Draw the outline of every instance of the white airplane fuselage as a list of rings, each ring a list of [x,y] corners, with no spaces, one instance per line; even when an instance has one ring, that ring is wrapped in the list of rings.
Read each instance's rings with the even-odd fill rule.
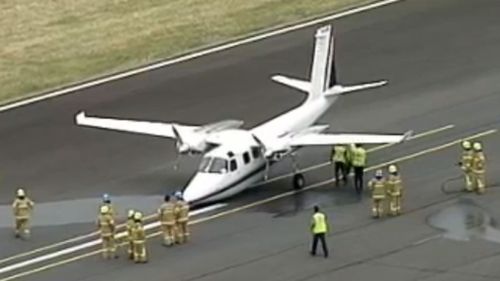
[[[189,182],[183,192],[184,199],[189,202],[194,203],[206,203],[225,199],[241,192],[258,182],[263,180],[266,172],[266,160],[260,152],[258,144],[252,135],[257,137],[269,135],[268,132],[272,131],[274,135],[284,135],[288,133],[298,132],[307,128],[314,124],[329,108],[338,97],[334,96],[328,98],[322,97],[311,101],[307,100],[298,107],[248,131],[240,129],[229,130],[219,133],[219,137],[230,141],[231,145],[222,145],[210,151],[203,156],[204,159],[220,159],[226,161],[226,169],[215,172],[206,170],[197,172]],[[248,153],[250,160],[245,164],[244,153]],[[236,162],[236,168],[232,170],[231,161]],[[203,165],[203,160],[200,166],[200,169]],[[258,154],[251,153],[253,150]]]

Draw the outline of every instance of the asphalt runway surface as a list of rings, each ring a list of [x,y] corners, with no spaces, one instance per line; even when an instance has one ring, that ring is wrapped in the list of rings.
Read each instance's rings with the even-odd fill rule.
[[[488,190],[485,196],[452,192],[462,187],[460,181],[450,180],[460,174],[456,164],[460,151],[458,142],[461,138],[499,128],[500,80],[500,16],[500,2],[493,0],[466,1],[462,0],[407,1],[335,20],[338,79],[345,84],[383,79],[389,79],[389,86],[341,98],[320,121],[331,125],[330,131],[383,132],[397,133],[412,129],[417,133],[452,124],[453,128],[370,153],[369,166],[400,159],[406,190],[403,216],[376,221],[370,218],[369,194],[357,198],[350,186],[336,188],[329,183],[247,208],[233,209],[291,191],[290,177],[248,191],[226,202],[228,206],[194,218],[204,220],[192,226],[192,240],[189,244],[169,249],[161,247],[158,237],[150,239],[151,262],[145,265],[132,265],[122,257],[115,261],[104,261],[97,255],[66,260],[99,249],[95,247],[75,254],[0,274],[0,280],[112,280],[383,280],[500,280],[500,246],[494,221],[500,214],[497,207],[500,202],[498,136],[494,131],[482,137],[488,159]],[[0,113],[0,170],[2,174],[1,205],[9,204],[17,186],[25,186],[35,199],[40,212],[45,214],[33,229],[34,237],[28,241],[15,241],[8,226],[9,214],[3,210],[0,221],[0,269],[38,256],[28,256],[3,262],[5,258],[94,230],[92,212],[99,203],[99,196],[105,191],[121,202],[141,201],[143,211],[152,211],[164,192],[181,188],[196,169],[196,159],[181,159],[181,171],[173,171],[174,143],[163,139],[77,127],[73,124],[73,115],[83,108],[91,115],[98,115],[201,124],[231,118],[242,119],[249,128],[299,104],[303,98],[301,94],[270,81],[269,76],[278,73],[307,78],[312,51],[314,27],[298,31],[46,101]],[[330,259],[310,258],[308,225],[313,204],[320,204],[329,215],[333,230],[328,239],[332,253]],[[329,148],[303,149],[298,156],[302,168],[328,160]],[[331,179],[332,169],[325,167],[305,173],[308,185]],[[273,169],[273,176],[289,173],[291,164],[285,161]],[[84,240],[39,253],[41,255],[90,240]],[[46,270],[35,272],[42,265]]]

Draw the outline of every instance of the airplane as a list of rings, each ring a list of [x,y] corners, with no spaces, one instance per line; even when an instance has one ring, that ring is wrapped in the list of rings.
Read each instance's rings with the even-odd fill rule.
[[[276,74],[270,78],[275,81],[306,93],[307,97],[299,106],[251,129],[242,129],[243,121],[237,120],[226,120],[204,125],[183,125],[179,124],[87,116],[84,110],[75,115],[77,125],[142,134],[160,137],[175,139],[179,155],[203,154],[202,159],[197,171],[182,191],[183,199],[192,204],[198,204],[219,201],[229,198],[262,181],[267,179],[270,166],[288,156],[292,158],[294,165],[293,187],[298,190],[304,187],[305,179],[295,164],[295,150],[308,146],[328,146],[337,145],[397,143],[403,142],[411,135],[412,131],[401,134],[336,134],[324,132],[329,125],[315,125],[316,121],[323,115],[340,96],[358,91],[382,86],[386,84],[386,80],[358,85],[344,86],[337,83],[334,58],[334,34],[332,25],[326,25],[316,29],[314,50],[310,78],[310,82]]]

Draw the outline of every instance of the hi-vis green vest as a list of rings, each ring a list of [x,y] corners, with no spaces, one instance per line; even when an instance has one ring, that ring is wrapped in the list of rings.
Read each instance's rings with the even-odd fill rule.
[[[335,145],[334,148],[332,160],[335,162],[340,162],[345,163],[346,161],[346,152],[347,150],[345,146],[339,145]]]
[[[327,228],[326,217],[323,213],[319,212],[318,212],[313,215],[313,230],[312,230],[314,234],[326,233],[327,232]]]
[[[360,147],[358,148],[354,148],[352,152],[353,157],[352,161],[352,165],[356,167],[364,167],[366,164],[366,150]]]

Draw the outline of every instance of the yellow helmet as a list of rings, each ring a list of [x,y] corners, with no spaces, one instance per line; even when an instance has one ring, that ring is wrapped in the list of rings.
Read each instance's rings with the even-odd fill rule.
[[[470,141],[466,140],[465,139],[462,143],[462,147],[464,150],[468,150],[472,148],[472,145]]]
[[[482,146],[480,142],[474,142],[473,147],[474,150],[476,151],[480,151],[482,150]]]
[[[388,169],[389,173],[393,174],[397,172],[397,168],[396,165],[392,164],[390,165],[389,165]]]
[[[131,208],[128,212],[128,218],[133,218],[135,213],[136,212],[132,209]]]
[[[383,173],[381,169],[377,169],[379,170],[376,170],[375,175],[375,177],[379,178],[383,176]]]
[[[134,220],[139,221],[141,221],[143,216],[142,217],[142,213],[140,212],[135,212],[134,215]]]
[[[25,189],[19,188],[16,193],[17,197],[25,197],[26,195],[25,191],[23,190]]]
[[[100,212],[101,214],[105,214],[109,212],[110,210],[109,206],[105,205],[102,205],[100,208]]]

